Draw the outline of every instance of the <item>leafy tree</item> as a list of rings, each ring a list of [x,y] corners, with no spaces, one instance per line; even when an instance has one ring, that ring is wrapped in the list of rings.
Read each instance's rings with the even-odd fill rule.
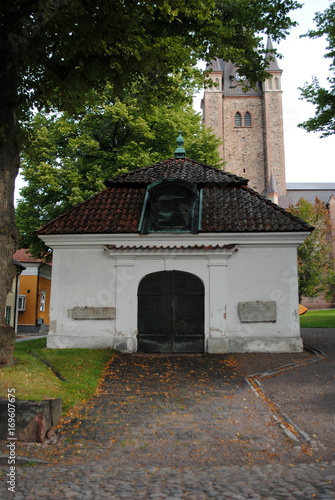
[[[277,40],[286,35],[293,24],[288,13],[300,5],[294,0],[178,0],[139,0],[2,0],[0,10],[0,260],[0,344],[9,331],[4,325],[5,300],[15,271],[11,258],[17,245],[18,235],[15,225],[13,199],[14,183],[19,167],[18,118],[22,120],[35,107],[53,106],[71,112],[88,99],[91,90],[102,88],[108,80],[120,95],[128,89],[130,83],[136,82],[143,86],[143,96],[164,94],[178,96],[179,88],[172,76],[179,75],[184,81],[196,78],[195,63],[200,58],[207,60],[217,57],[234,60],[241,68],[241,73],[253,82],[263,79],[266,64],[262,52],[263,47],[260,34],[265,32]]]
[[[328,210],[323,202],[316,198],[314,205],[303,199],[300,199],[296,206],[289,207],[289,211],[307,222],[315,228],[298,250],[299,295],[300,299],[302,296],[311,297],[315,297],[324,292],[331,293],[331,288],[335,283],[335,275],[332,254],[331,223]]]
[[[317,25],[317,29],[309,31],[306,36],[313,38],[325,37],[328,43],[327,51],[324,57],[330,59],[330,72],[333,74],[327,78],[329,85],[328,89],[324,88],[320,85],[317,77],[312,78],[312,83],[304,85],[301,89],[301,97],[315,106],[315,116],[298,125],[309,132],[313,131],[321,133],[321,137],[326,137],[335,133],[335,75],[334,77],[335,65],[335,3],[332,3],[323,13],[317,12],[314,19]]]
[[[104,181],[111,176],[149,165],[172,156],[176,145],[175,141],[179,130],[183,131],[189,157],[216,166],[221,164],[218,152],[219,139],[201,124],[199,114],[195,113],[191,105],[168,104],[154,105],[143,104],[140,96],[133,95],[123,102],[113,96],[112,88],[108,86],[103,94],[96,97],[96,103],[86,108],[76,117],[63,113],[52,114],[40,113],[36,114],[29,124],[29,141],[23,151],[21,164],[23,177],[28,184],[21,189],[21,196],[16,211],[17,223],[21,236],[21,247],[30,247],[33,254],[39,257],[45,257],[50,255],[46,246],[36,235],[34,231],[45,223],[98,192],[104,188]]]

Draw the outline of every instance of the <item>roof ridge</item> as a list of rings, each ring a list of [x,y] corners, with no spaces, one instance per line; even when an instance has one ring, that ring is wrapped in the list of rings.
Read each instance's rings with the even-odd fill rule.
[[[128,185],[131,181],[130,180],[126,181],[126,177],[131,177],[147,171],[161,167],[168,163],[172,163],[177,164],[190,163],[197,166],[216,172],[218,175],[227,176],[236,181],[243,182],[247,184],[249,180],[243,177],[231,173],[221,169],[207,164],[197,160],[192,159],[187,157],[183,158],[178,158],[170,157],[172,158],[165,159],[145,167],[138,168],[111,178],[107,179],[105,182],[105,186],[110,187],[111,185],[118,184],[122,183],[123,179]],[[140,183],[139,181],[135,181],[136,185]],[[144,180],[143,184],[148,184]]]
[[[312,191],[319,190],[334,190],[335,186],[335,182],[287,182],[286,185],[286,189],[289,190],[303,190],[301,191],[310,190],[314,190]],[[328,186],[326,187],[319,187],[321,186]]]

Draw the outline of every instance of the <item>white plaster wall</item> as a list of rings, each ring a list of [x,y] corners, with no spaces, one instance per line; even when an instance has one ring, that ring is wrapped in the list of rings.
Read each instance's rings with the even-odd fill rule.
[[[235,333],[241,329],[237,314],[237,304],[241,302],[254,301],[275,301],[277,305],[277,323],[264,323],[257,326],[258,332],[250,332],[250,335],[254,334],[265,333],[270,329],[275,333],[278,329],[285,337],[296,333],[296,328],[299,320],[295,314],[298,306],[298,284],[297,279],[296,248],[239,248],[239,249],[238,259],[230,259],[228,270],[229,295],[230,301],[227,307],[227,326],[229,331]]]
[[[284,350],[285,346],[290,350],[301,350],[302,346],[300,338],[300,331],[298,309],[298,289],[296,248],[288,247],[263,247],[239,247],[238,258],[230,260],[227,275],[229,294],[229,301],[227,305],[227,337],[236,341],[229,340],[229,344],[237,349],[236,339],[239,338],[239,344],[247,350],[254,350],[271,351],[276,350],[275,343],[279,350]],[[277,322],[241,323],[238,318],[237,307],[239,302],[248,302],[251,301],[275,301],[277,310]],[[244,343],[243,339],[250,339]],[[259,343],[259,349],[255,348]]]
[[[304,236],[281,237],[272,235],[267,236],[242,235],[191,235],[176,237],[162,237],[156,239],[145,237],[145,243],[160,246],[163,242],[171,246],[197,244],[230,244],[237,241],[237,251],[225,252],[200,250],[196,252],[170,249],[151,251],[104,251],[104,244],[138,244],[139,235],[119,237],[117,243],[110,234],[102,239],[54,236],[50,239],[45,237],[46,241],[54,250],[50,320],[50,330],[48,338],[48,347],[112,347],[129,353],[137,350],[137,289],[142,278],[152,272],[175,270],[193,273],[203,281],[205,289],[205,344],[207,352],[243,352],[254,351],[265,352],[300,351],[301,347],[298,312],[296,249],[298,241],[303,242]],[[277,306],[277,321],[273,323],[240,323],[237,312],[238,302],[275,301]],[[116,319],[100,320],[75,320],[70,317],[69,310],[78,307],[116,307]]]
[[[115,274],[108,257],[101,248],[73,249],[55,249],[53,259],[53,277],[51,289],[50,324],[48,339],[48,347],[112,347],[112,340],[115,333],[115,320],[75,320],[70,317],[69,311],[75,307],[95,306],[106,307],[115,307]]]
[[[52,270],[51,266],[47,264],[37,263],[26,263],[25,261],[24,265],[26,269],[22,270],[21,275],[26,276],[36,276],[38,275],[42,277],[47,279],[51,279],[51,276]]]
[[[24,265],[26,269],[22,270],[21,275],[26,276],[37,276],[38,274],[38,265],[35,263],[24,263]]]

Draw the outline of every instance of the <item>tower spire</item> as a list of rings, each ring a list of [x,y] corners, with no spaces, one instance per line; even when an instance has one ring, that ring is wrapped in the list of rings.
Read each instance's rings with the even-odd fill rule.
[[[268,52],[266,55],[266,59],[270,59],[268,65],[267,70],[272,71],[280,71],[280,70],[276,56],[274,50],[271,38],[272,37],[268,36],[266,49]]]
[[[276,180],[273,174],[274,173],[271,173],[269,181],[264,192],[263,195],[274,203],[278,204],[278,198],[279,200],[278,194],[278,190]]]

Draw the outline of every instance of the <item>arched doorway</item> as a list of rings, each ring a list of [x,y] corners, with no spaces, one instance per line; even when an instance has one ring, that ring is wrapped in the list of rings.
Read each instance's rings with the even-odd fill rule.
[[[138,352],[204,352],[204,285],[198,277],[192,274],[180,271],[163,271],[150,274],[144,277],[138,286]]]

